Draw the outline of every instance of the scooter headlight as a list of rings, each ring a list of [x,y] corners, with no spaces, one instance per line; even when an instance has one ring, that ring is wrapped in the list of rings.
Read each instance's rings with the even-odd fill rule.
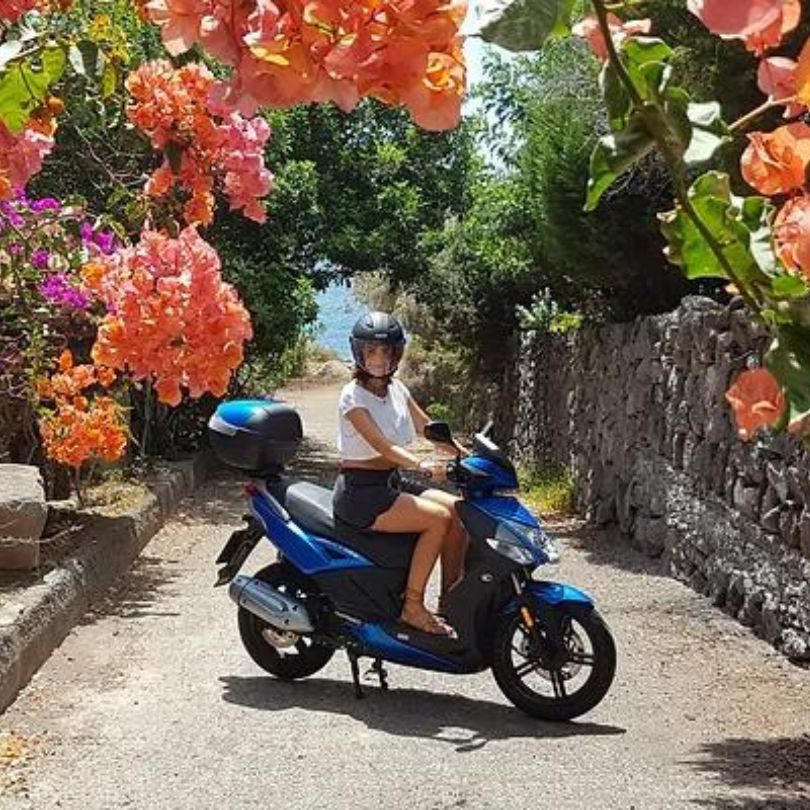
[[[540,527],[524,527],[522,529],[524,535],[531,543],[536,548],[547,558],[548,563],[557,563],[560,559],[560,551],[559,546],[555,539],[546,534]]]
[[[496,538],[488,540],[490,547],[522,565],[542,563],[557,563],[560,558],[560,552],[556,542],[539,527],[532,527],[525,524],[509,521],[501,521],[496,532]]]
[[[506,537],[498,537],[494,538],[487,538],[488,545],[496,552],[511,559],[521,565],[531,565],[534,561],[533,554],[519,541],[515,539]]]

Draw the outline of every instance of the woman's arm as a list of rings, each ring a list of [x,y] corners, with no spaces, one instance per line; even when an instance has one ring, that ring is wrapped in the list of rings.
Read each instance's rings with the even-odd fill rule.
[[[364,408],[354,408],[345,415],[348,420],[367,443],[384,458],[401,468],[408,469],[420,469],[420,463],[417,457],[403,448],[390,442],[380,430],[368,411]]]
[[[416,431],[419,436],[423,435],[425,426],[431,421],[430,417],[428,415],[408,392],[408,406]]]

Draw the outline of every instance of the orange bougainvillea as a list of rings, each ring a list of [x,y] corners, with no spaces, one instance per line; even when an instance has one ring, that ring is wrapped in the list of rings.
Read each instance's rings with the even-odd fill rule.
[[[725,39],[739,39],[743,41],[747,49],[757,54],[762,54],[767,50],[778,46],[786,35],[797,27],[801,16],[801,0],[688,0],[687,8],[700,19],[709,30]]]
[[[115,374],[111,370],[90,365],[74,365],[72,353],[66,349],[58,360],[59,371],[48,378],[37,380],[37,392],[40,399],[54,401],[54,409],[45,409],[39,423],[46,455],[56,462],[78,470],[84,463],[94,460],[115,461],[122,456],[127,444],[127,433],[122,409],[112,397],[106,395],[91,397],[87,395],[87,389],[97,384],[107,387],[115,380]]]
[[[85,283],[106,305],[108,312],[99,328],[92,355],[96,363],[130,373],[135,380],[152,380],[160,401],[170,405],[180,404],[184,386],[195,399],[208,391],[219,397],[225,394],[232,372],[242,363],[244,342],[252,337],[249,315],[232,287],[221,280],[219,259],[213,248],[200,237],[195,228],[189,226],[175,239],[157,232],[143,231],[138,245],[120,251],[107,260],[104,272],[99,272],[98,262],[84,268]]]
[[[793,60],[783,57],[769,57],[761,61],[758,71],[758,87],[774,102],[785,100],[786,108],[784,115],[787,118],[795,118],[806,109],[804,103],[790,103],[797,93],[797,79],[796,75],[797,63]]]
[[[787,193],[802,188],[805,184],[805,173],[810,157],[810,126],[803,123],[794,123],[781,127],[770,133],[756,132],[748,136],[750,142],[741,159],[742,174],[746,182],[763,194],[770,196]]]
[[[786,400],[777,380],[767,369],[760,368],[742,372],[727,392],[726,398],[732,408],[740,438],[747,441],[761,428],[776,426],[785,411]]]
[[[128,118],[148,136],[153,146],[166,155],[163,164],[152,174],[145,189],[152,197],[163,197],[176,186],[182,187],[188,196],[182,212],[187,223],[207,225],[213,220],[215,182],[219,181],[233,209],[241,209],[246,217],[262,223],[267,216],[260,200],[271,189],[272,175],[264,166],[264,146],[270,134],[269,127],[261,116],[250,119],[224,109],[211,101],[215,78],[206,67],[193,63],[175,70],[167,60],[158,60],[142,65],[130,75],[126,85],[132,98],[127,110]]]
[[[153,21],[161,28],[163,40],[170,53],[176,55],[199,43],[212,55],[236,69],[230,83],[221,87],[217,98],[252,113],[258,105],[288,106],[300,103],[332,101],[348,112],[366,95],[391,104],[405,104],[416,122],[428,129],[445,130],[458,124],[465,83],[465,69],[458,29],[466,14],[466,0],[245,0],[151,0],[145,5]]]
[[[779,257],[789,269],[804,274],[810,281],[810,197],[803,195],[789,200],[781,209],[774,223],[774,233]]]

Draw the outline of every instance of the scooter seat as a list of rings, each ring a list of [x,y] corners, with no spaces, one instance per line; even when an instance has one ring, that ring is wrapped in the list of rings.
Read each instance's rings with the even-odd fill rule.
[[[310,482],[300,481],[285,481],[271,488],[274,496],[278,498],[295,522],[312,534],[337,542],[363,555],[380,567],[405,569],[409,567],[413,550],[419,535],[415,533],[402,534],[382,533],[359,529],[334,518],[332,507],[332,490]]]
[[[303,528],[321,537],[331,538],[335,535],[336,529],[332,509],[332,490],[322,487],[310,482],[299,481],[286,484],[280,493],[274,489],[274,493],[277,497],[281,495],[282,504],[296,522]]]

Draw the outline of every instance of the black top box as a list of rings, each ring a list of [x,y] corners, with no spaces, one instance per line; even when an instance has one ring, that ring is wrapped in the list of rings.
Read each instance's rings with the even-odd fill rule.
[[[227,465],[255,474],[270,474],[279,472],[295,456],[303,437],[302,422],[296,411],[285,403],[269,399],[256,400],[239,400],[221,403],[208,422],[208,433],[211,445],[218,458]]]

